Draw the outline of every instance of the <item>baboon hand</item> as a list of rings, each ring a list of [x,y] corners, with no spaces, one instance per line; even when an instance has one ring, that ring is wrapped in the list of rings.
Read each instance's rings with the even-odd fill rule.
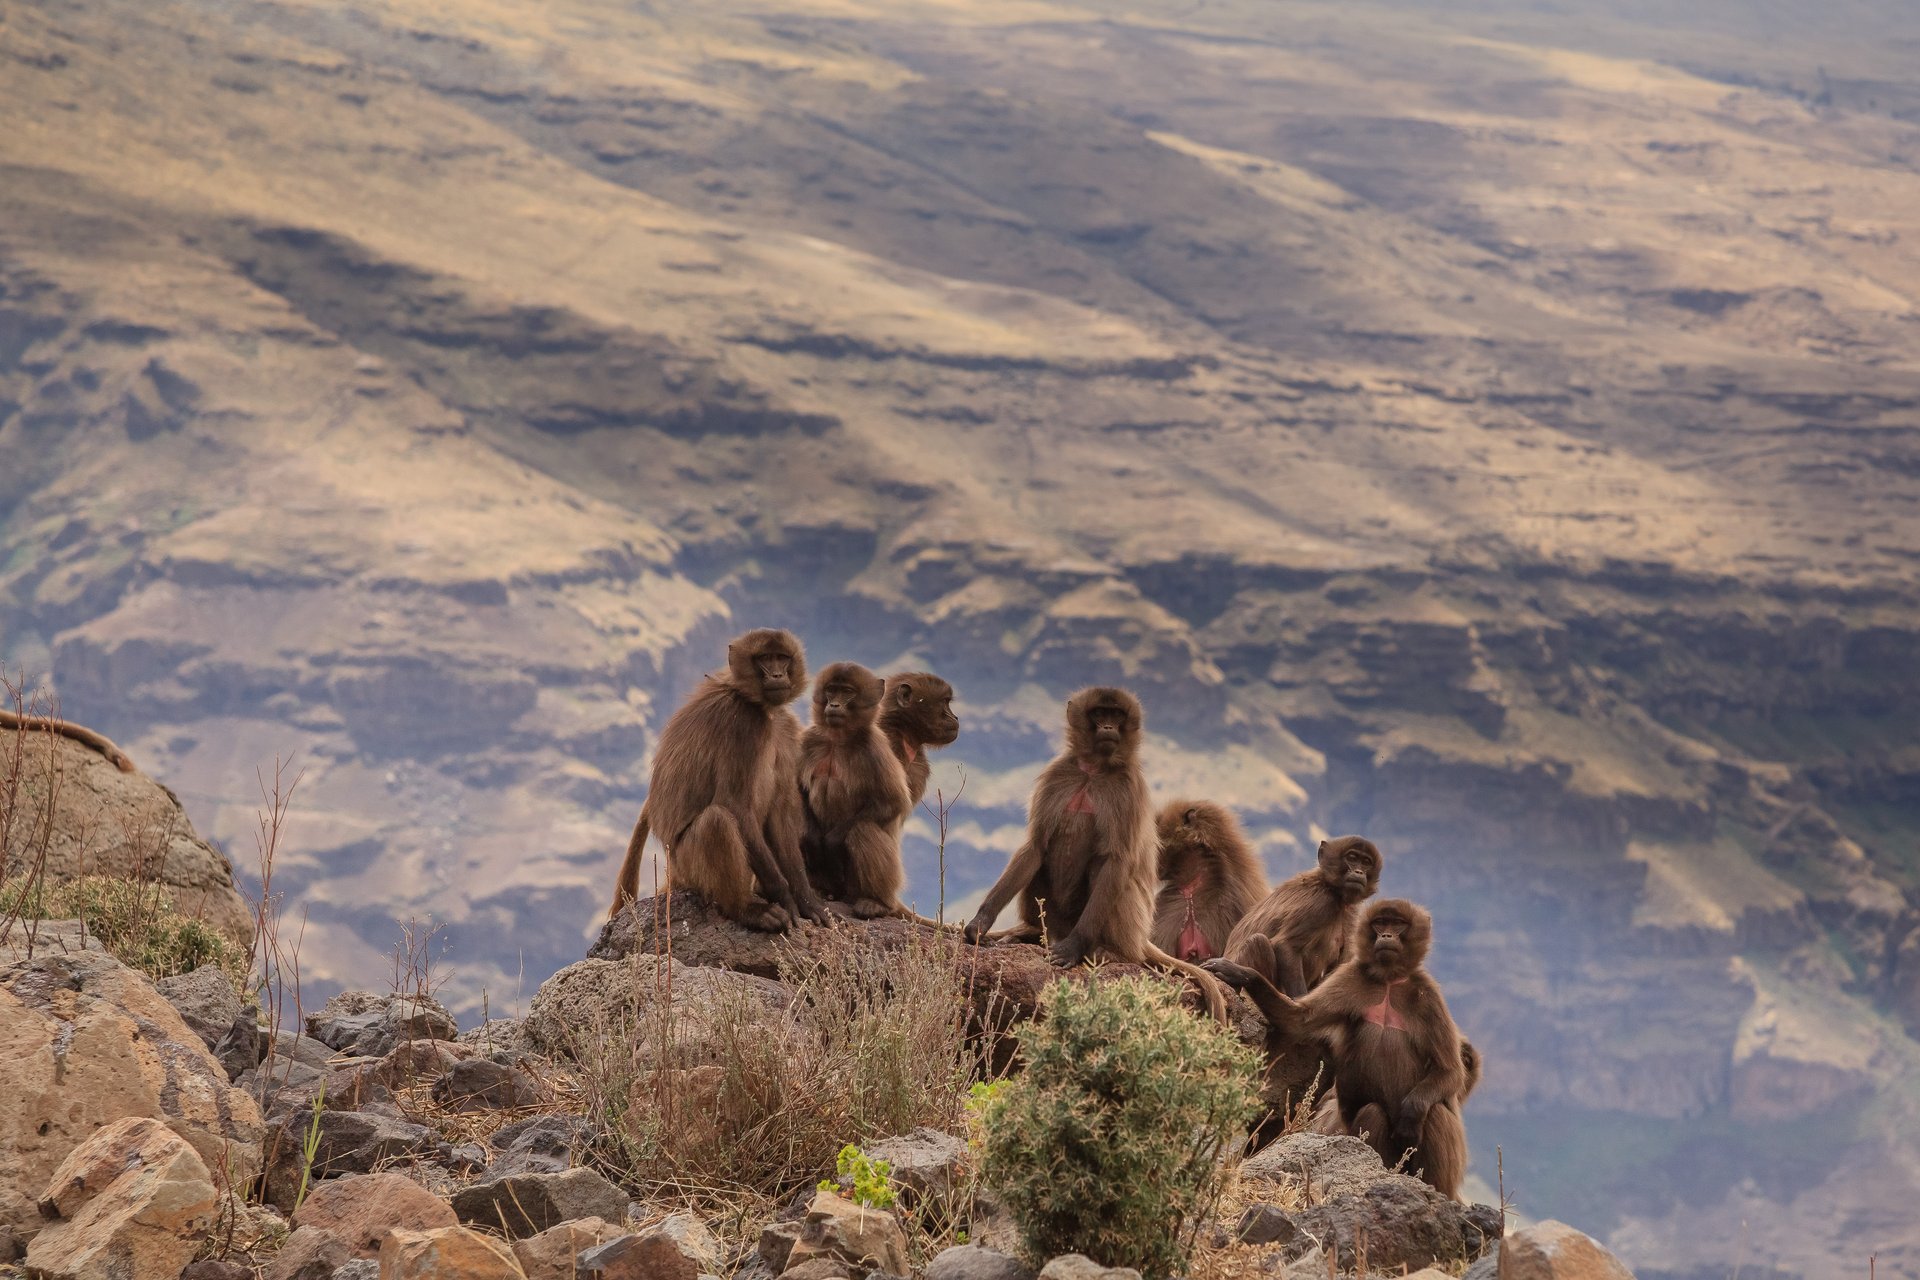
[[[1201,967],[1225,984],[1237,990],[1244,990],[1256,980],[1257,975],[1251,970],[1225,958],[1217,957],[1203,962]]]
[[[1391,1122],[1392,1131],[1389,1136],[1395,1144],[1410,1148],[1420,1146],[1427,1107],[1416,1100],[1408,1098],[1396,1109]]]
[[[963,939],[970,944],[979,944],[990,930],[993,920],[983,912],[978,914],[967,923],[963,930]]]
[[[1092,948],[1090,942],[1072,933],[1051,945],[1049,949],[1049,957],[1054,965],[1064,968],[1072,968],[1084,962]]]

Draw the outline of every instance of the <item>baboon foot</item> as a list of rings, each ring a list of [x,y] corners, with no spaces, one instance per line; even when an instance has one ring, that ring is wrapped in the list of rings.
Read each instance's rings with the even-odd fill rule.
[[[755,902],[747,905],[736,918],[737,922],[749,928],[770,933],[784,933],[789,931],[792,925],[792,918],[784,908],[774,904],[763,902]]]
[[[872,919],[895,914],[895,909],[873,898],[860,897],[850,900],[849,906],[854,916],[860,919]]]

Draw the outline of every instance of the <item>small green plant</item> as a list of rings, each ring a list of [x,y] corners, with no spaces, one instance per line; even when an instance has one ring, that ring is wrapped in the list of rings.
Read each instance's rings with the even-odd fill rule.
[[[847,1196],[855,1203],[869,1208],[882,1209],[893,1207],[897,1198],[890,1180],[891,1164],[884,1160],[875,1160],[862,1153],[856,1145],[849,1143],[841,1148],[836,1157],[836,1174],[851,1179],[851,1189]],[[818,1185],[818,1190],[838,1193],[839,1189],[834,1179],[824,1179]]]
[[[1182,1271],[1198,1226],[1218,1198],[1228,1172],[1220,1157],[1243,1137],[1245,1124],[1258,1111],[1258,1058],[1230,1029],[1196,1018],[1180,1006],[1172,988],[1153,978],[1055,983],[1046,994],[1046,1018],[1019,1033],[1025,1073],[985,1092],[984,1182],[1000,1194],[1034,1260],[1077,1251],[1107,1266],[1131,1266],[1150,1276]]]
[[[301,1182],[295,1199],[294,1213],[297,1213],[308,1192],[313,1168],[320,1140],[325,1091],[323,1083],[315,1093],[311,1105],[311,1116],[302,1144]]]
[[[0,915],[27,919],[78,918],[116,959],[157,979],[184,973],[209,963],[217,965],[235,981],[236,990],[247,990],[246,951],[200,919],[180,914],[170,894],[159,884],[130,878],[96,875],[58,883],[16,878],[0,885]]]

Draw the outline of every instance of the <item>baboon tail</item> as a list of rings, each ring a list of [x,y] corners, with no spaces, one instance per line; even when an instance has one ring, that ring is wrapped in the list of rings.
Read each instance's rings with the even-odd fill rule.
[[[615,918],[625,906],[637,898],[640,867],[650,831],[650,824],[647,809],[644,803],[627,846],[626,855],[617,879],[614,897],[608,913],[609,919]]]
[[[120,771],[128,773],[138,772],[136,765],[124,751],[102,734],[72,722],[52,717],[22,715],[12,711],[0,709],[0,728],[29,731],[43,731],[58,734],[92,749],[104,757]]]
[[[910,920],[931,928],[945,932],[960,932],[960,925],[953,922],[943,922],[920,914],[907,907],[903,906],[897,913],[899,918]]]
[[[1181,974],[1198,984],[1206,1000],[1209,1015],[1223,1024],[1228,1022],[1226,1002],[1223,989],[1214,976],[1195,965],[1175,958],[1149,942],[1144,949],[1144,963]]]

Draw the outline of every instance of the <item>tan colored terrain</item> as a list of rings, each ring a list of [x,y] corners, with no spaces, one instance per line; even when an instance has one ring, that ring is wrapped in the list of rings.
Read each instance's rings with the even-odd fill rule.
[[[821,660],[932,665],[961,689],[966,731],[935,769],[955,806],[943,882],[950,909],[996,873],[1074,686],[1124,680],[1147,701],[1156,789],[1231,800],[1282,874],[1324,833],[1364,829],[1388,851],[1387,885],[1436,909],[1439,973],[1489,1072],[1468,1113],[1481,1177],[1498,1143],[1521,1210],[1588,1224],[1650,1278],[1920,1267],[1920,911],[1920,48],[1898,4],[1591,6],[1179,3],[374,1],[0,4],[0,656],[52,677],[68,713],[114,733],[246,867],[260,770],[291,754],[304,770],[279,881],[304,912],[309,1003],[340,984],[379,984],[400,916],[447,921],[453,1004],[510,1009],[591,938],[664,714],[740,627],[791,624]],[[926,823],[908,868],[922,909],[943,893]]]

